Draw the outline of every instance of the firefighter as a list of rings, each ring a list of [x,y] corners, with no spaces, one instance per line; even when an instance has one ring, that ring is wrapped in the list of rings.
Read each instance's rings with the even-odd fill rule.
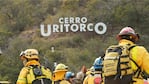
[[[121,45],[125,45],[127,44],[132,45],[136,45],[136,46],[131,49],[130,51],[131,59],[134,61],[131,61],[131,65],[133,72],[134,70],[133,80],[133,84],[143,84],[143,80],[148,78],[149,76],[149,54],[147,50],[142,46],[140,46],[135,43],[138,42],[139,38],[140,38],[138,34],[136,33],[135,32],[133,28],[129,27],[124,27],[119,33],[117,36],[117,38],[120,46]]]
[[[24,65],[24,66],[20,72],[19,76],[18,77],[17,84],[34,84],[33,81],[35,82],[34,80],[36,79],[35,75],[35,71],[34,73],[33,70],[30,70],[34,68],[32,67],[35,66],[41,67],[41,74],[42,72],[41,76],[42,75],[45,75],[41,77],[45,77],[49,82],[47,83],[52,84],[52,79],[51,81],[52,75],[52,74],[50,70],[51,69],[46,68],[42,66],[41,65],[39,61],[39,52],[35,49],[28,49],[26,50],[21,52],[20,57],[20,58],[22,61]],[[36,71],[40,71],[40,70],[36,69],[35,69]]]

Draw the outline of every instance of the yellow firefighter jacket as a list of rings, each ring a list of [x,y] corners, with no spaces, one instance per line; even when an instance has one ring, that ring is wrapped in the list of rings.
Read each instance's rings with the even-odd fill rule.
[[[136,62],[139,67],[140,65],[141,71],[145,71],[148,75],[149,73],[149,54],[147,50],[142,46],[136,46],[130,50],[131,58]],[[133,80],[137,82],[132,83],[135,84],[145,84],[143,83],[143,79],[140,73],[138,77],[135,76],[137,75],[134,75]],[[123,45],[127,44],[134,45],[134,43],[128,40],[122,39],[121,41],[120,39],[119,45],[122,45],[125,44]],[[131,62],[131,65],[134,72],[138,69],[138,68],[134,62]]]
[[[39,65],[40,67],[40,63],[38,61],[32,60],[28,62],[27,62],[25,66],[25,68],[24,66],[20,72],[19,77],[18,75],[18,79],[16,83],[17,84],[32,84],[32,82],[35,78],[33,74],[29,74],[28,75],[29,71],[33,71],[31,70],[29,70],[31,64],[32,65]],[[51,79],[52,78],[52,74],[50,70],[46,68],[46,70],[42,68],[41,67],[42,72],[46,77],[47,78]]]
[[[54,71],[54,73],[52,79],[54,82],[51,84],[70,84],[69,81],[65,80],[65,76],[66,70],[58,70]]]

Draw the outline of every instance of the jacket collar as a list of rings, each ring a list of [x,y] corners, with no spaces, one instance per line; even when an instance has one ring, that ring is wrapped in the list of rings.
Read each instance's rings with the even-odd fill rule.
[[[119,45],[123,45],[128,44],[132,45],[135,44],[131,41],[124,39],[123,39],[119,41]]]
[[[39,61],[33,60],[29,61],[25,64],[25,66],[36,65],[40,65]]]

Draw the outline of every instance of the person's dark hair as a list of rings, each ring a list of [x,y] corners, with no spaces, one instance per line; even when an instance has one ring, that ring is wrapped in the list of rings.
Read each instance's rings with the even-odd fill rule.
[[[121,39],[124,39],[129,40],[135,43],[135,39],[132,38],[131,35],[121,35]]]
[[[95,71],[102,71],[102,68],[98,69],[95,69]]]

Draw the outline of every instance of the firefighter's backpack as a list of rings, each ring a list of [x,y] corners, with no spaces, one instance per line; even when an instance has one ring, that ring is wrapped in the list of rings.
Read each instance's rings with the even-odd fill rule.
[[[100,74],[95,74],[93,75],[89,75],[87,79],[87,83],[90,84],[101,84],[102,82],[102,78]]]
[[[109,46],[106,51],[103,63],[103,72],[105,73],[103,73],[105,77],[114,77],[114,79],[121,78],[124,76],[128,75],[132,76],[133,72],[131,68],[130,60],[132,60],[130,57],[130,50],[134,47],[136,46],[134,44],[133,46],[127,45],[111,45],[113,46]]]
[[[102,82],[102,78],[100,77],[95,77],[94,80],[94,84],[101,84]]]
[[[31,66],[27,67],[29,68],[29,71],[27,75],[27,79],[28,83],[35,84],[52,84],[52,80],[50,78],[51,73],[50,73],[49,69],[48,69],[43,66],[39,66],[33,65],[35,66]]]

